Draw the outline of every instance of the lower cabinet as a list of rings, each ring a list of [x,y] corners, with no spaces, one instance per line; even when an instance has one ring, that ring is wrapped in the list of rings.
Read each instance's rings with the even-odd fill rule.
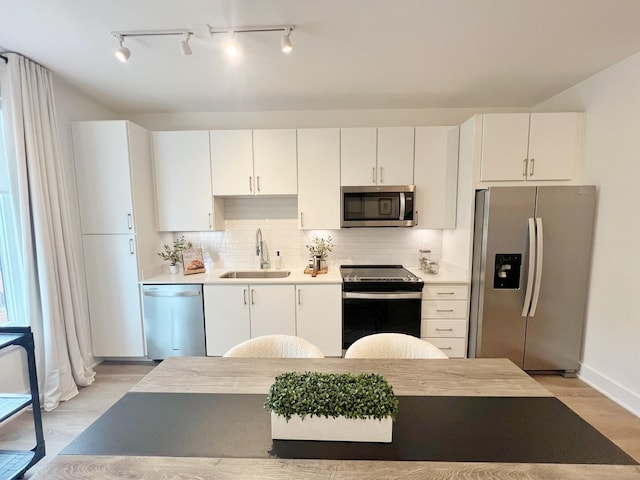
[[[466,357],[466,348],[468,324],[468,284],[426,284],[423,290],[421,330],[421,338],[435,345],[451,358],[461,358]]]
[[[341,356],[341,285],[305,285],[244,284],[240,285],[203,285],[207,356],[221,356],[232,347],[251,338],[272,334],[296,335],[306,339],[320,348],[326,356]]]
[[[333,356],[340,357],[342,353],[342,303],[341,299],[342,291],[341,285],[296,285],[296,313],[297,335],[309,341],[321,349],[325,356]]]

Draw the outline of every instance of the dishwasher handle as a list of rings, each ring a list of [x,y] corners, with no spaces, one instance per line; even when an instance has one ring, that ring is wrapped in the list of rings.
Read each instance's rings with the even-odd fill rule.
[[[157,297],[179,297],[200,296],[201,293],[200,290],[191,290],[187,291],[176,292],[154,291],[144,291],[144,296]]]

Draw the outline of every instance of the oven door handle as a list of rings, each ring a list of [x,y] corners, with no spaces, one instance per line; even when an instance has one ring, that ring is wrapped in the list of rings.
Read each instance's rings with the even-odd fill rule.
[[[343,292],[342,297],[344,299],[363,299],[386,300],[395,300],[418,299],[422,299],[422,292],[393,293],[365,292]]]

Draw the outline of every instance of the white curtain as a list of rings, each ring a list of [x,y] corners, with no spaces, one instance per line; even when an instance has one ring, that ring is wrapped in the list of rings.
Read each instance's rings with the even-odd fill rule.
[[[43,67],[19,55],[8,54],[9,59],[2,85],[3,110],[12,202],[19,251],[14,252],[14,261],[19,262],[21,274],[15,289],[21,293],[17,313],[24,316],[34,332],[40,391],[44,410],[52,410],[62,401],[67,400],[78,394],[78,387],[92,384],[95,375],[91,367],[92,356],[86,333],[89,328],[85,288],[78,271],[77,254],[71,247],[71,217],[67,200],[68,196],[63,175],[63,165],[55,114],[52,74]]]

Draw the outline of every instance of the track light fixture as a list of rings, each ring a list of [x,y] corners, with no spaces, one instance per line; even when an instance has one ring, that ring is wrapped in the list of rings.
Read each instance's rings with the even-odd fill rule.
[[[291,29],[288,28],[283,34],[281,38],[281,49],[283,53],[289,53],[291,52],[293,47],[292,48],[291,38],[290,40]]]
[[[214,34],[224,34],[229,38],[225,48],[228,55],[234,57],[238,55],[238,48],[235,36],[239,34],[261,32],[282,32],[281,41],[281,51],[288,54],[292,50],[291,35],[295,27],[294,25],[256,26],[214,27],[204,24],[195,24],[191,28],[183,29],[149,30],[119,31],[114,31],[110,33],[118,40],[120,47],[115,53],[116,58],[125,63],[129,58],[131,53],[129,49],[122,45],[126,37],[176,36],[181,36],[180,47],[180,52],[184,55],[192,55],[192,50],[189,43],[191,36],[194,35],[199,39],[205,41]]]
[[[192,54],[192,50],[189,44],[189,41],[191,34],[187,32],[188,33],[184,33],[183,39],[181,40],[180,45],[180,50],[182,54],[182,55],[187,56]]]
[[[124,39],[124,35],[116,35],[117,40],[118,39],[120,47],[116,50],[115,54],[114,54],[117,59],[122,62],[125,63],[127,62],[130,56],[130,50],[126,47],[123,46]]]

